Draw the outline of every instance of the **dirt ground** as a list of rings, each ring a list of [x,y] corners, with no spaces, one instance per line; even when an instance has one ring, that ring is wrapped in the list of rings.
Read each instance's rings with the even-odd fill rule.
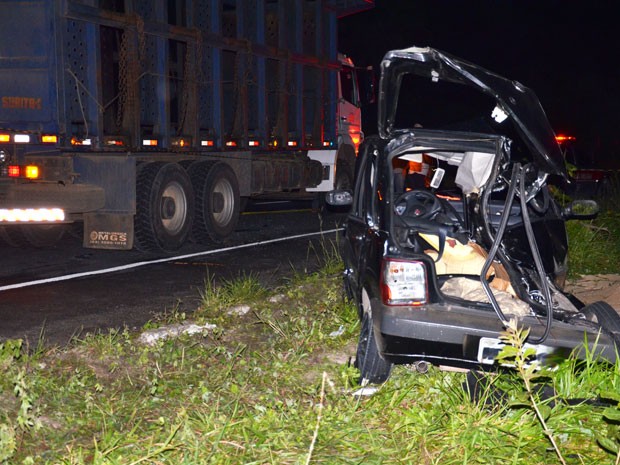
[[[587,304],[597,301],[606,301],[620,313],[620,275],[616,274],[609,274],[605,275],[601,274],[599,275],[590,275],[584,276],[578,279],[569,281],[566,287],[567,291],[573,294],[582,301]]]

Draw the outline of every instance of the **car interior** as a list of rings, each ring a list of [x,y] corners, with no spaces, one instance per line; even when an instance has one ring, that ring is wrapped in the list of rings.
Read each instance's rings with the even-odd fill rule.
[[[424,152],[413,150],[399,155],[392,160],[393,174],[394,222],[395,238],[401,247],[433,257],[441,292],[448,296],[475,302],[489,302],[480,281],[483,272],[501,307],[511,314],[526,315],[531,313],[529,306],[518,298],[507,273],[502,264],[494,260],[488,270],[484,270],[488,251],[473,240],[473,225],[468,218],[469,211],[482,188],[490,180],[495,154],[491,153],[464,151],[460,152],[433,151],[427,148]],[[499,227],[505,205],[505,196],[491,199],[488,205],[490,222],[495,232]],[[519,202],[513,202],[507,224],[509,228],[522,222],[521,209]]]

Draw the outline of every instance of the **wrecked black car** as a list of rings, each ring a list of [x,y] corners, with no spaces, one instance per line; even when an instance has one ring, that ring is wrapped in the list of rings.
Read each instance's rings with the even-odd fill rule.
[[[550,184],[560,189],[570,183],[560,148],[538,99],[528,88],[438,50],[416,47],[388,52],[382,62],[379,89],[378,136],[368,137],[360,150],[354,192],[334,191],[326,197],[330,205],[350,205],[344,235],[345,289],[358,307],[361,328],[356,361],[363,382],[385,382],[393,364],[429,363],[449,367],[478,368],[493,365],[502,345],[499,335],[512,317],[531,331],[526,342],[536,349],[536,357],[546,362],[585,348],[613,362],[620,335],[620,316],[604,301],[586,306],[563,291],[567,270],[567,242],[565,220],[594,216],[597,204],[582,200],[561,207],[550,191]]]

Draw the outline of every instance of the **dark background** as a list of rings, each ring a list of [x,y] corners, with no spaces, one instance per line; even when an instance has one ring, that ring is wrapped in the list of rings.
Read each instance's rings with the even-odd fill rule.
[[[620,26],[616,3],[611,1],[509,0],[460,1],[456,0],[376,0],[374,9],[339,19],[339,50],[353,58],[357,66],[373,66],[378,73],[380,60],[388,50],[405,48],[415,45],[435,48],[472,62],[508,78],[519,81],[536,92],[556,133],[576,136],[579,164],[584,167],[620,168],[620,66]],[[376,133],[376,104],[364,108],[364,130],[366,134]]]

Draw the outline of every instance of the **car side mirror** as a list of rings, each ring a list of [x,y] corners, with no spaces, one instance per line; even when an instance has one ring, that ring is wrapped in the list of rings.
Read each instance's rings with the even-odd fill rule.
[[[351,192],[347,190],[333,190],[325,193],[325,202],[329,205],[335,207],[341,207],[348,206],[352,205],[353,201],[353,196]]]
[[[564,209],[562,213],[563,217],[567,220],[574,219],[579,219],[583,220],[592,219],[598,215],[599,211],[599,206],[597,202],[593,200],[575,200],[568,204]]]

